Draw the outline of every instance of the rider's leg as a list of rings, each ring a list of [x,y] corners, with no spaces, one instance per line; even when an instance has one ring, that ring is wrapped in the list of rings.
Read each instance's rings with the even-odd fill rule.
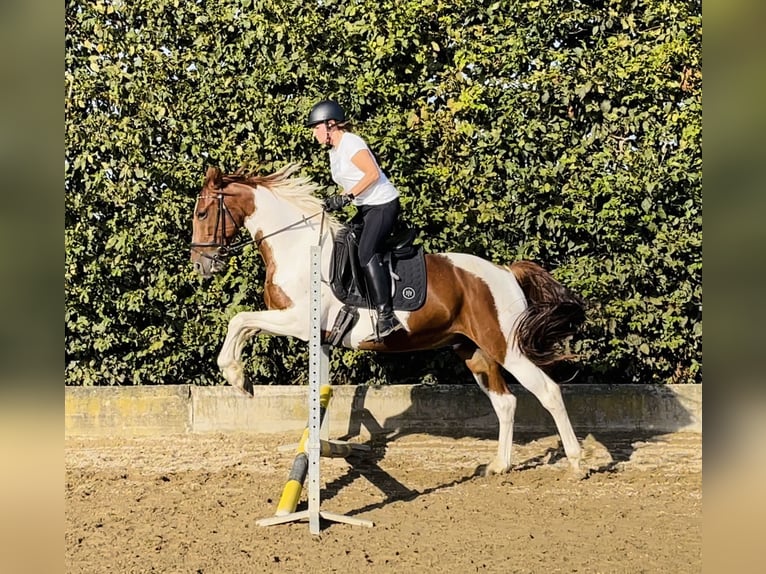
[[[361,206],[360,211],[364,225],[360,235],[358,252],[359,260],[364,272],[368,293],[378,312],[377,334],[379,340],[402,327],[393,312],[391,278],[388,268],[383,265],[380,248],[387,236],[391,233],[399,211],[399,203],[397,199],[386,204],[373,206]]]
[[[389,271],[382,261],[380,255],[376,253],[370,259],[367,264],[363,267],[369,295],[376,308],[378,316],[377,321],[377,337],[381,339],[403,327],[394,314],[392,305],[391,280]]]

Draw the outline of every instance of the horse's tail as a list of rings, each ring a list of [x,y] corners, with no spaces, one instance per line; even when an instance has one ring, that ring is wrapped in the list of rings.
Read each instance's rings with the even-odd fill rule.
[[[519,283],[529,304],[517,324],[515,333],[520,350],[534,363],[541,367],[553,364],[563,360],[574,359],[575,355],[565,352],[561,344],[576,332],[585,320],[585,310],[582,300],[553,278],[553,276],[540,266],[530,261],[516,261],[509,266]]]

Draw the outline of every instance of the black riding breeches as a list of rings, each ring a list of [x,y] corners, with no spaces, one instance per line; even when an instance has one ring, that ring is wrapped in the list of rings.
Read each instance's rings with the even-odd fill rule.
[[[378,205],[363,205],[358,207],[358,211],[352,219],[350,224],[363,227],[358,239],[358,257],[361,265],[365,266],[375,253],[381,253],[383,243],[393,230],[400,208],[399,197],[390,202]]]

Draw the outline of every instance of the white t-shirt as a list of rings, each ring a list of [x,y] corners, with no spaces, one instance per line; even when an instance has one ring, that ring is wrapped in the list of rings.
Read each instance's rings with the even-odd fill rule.
[[[345,192],[349,191],[364,177],[364,172],[355,166],[352,161],[355,154],[361,150],[365,150],[369,152],[369,148],[362,138],[350,132],[344,132],[337,147],[333,147],[329,151],[331,174],[333,181]],[[379,167],[374,155],[370,152],[379,174],[379,179],[354,199],[353,204],[358,205],[378,205],[390,202],[399,196],[399,192]]]

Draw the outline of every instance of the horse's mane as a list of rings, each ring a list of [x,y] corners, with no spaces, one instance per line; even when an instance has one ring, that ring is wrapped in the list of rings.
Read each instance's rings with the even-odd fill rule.
[[[292,177],[295,172],[299,170],[301,166],[295,163],[290,163],[271,174],[263,176],[245,165],[241,166],[235,173],[222,175],[223,184],[236,183],[242,183],[254,187],[263,187],[293,205],[302,213],[307,216],[312,215],[323,208],[321,199],[314,194],[321,188],[308,177]],[[335,217],[325,213],[326,220],[334,232],[343,226]]]

